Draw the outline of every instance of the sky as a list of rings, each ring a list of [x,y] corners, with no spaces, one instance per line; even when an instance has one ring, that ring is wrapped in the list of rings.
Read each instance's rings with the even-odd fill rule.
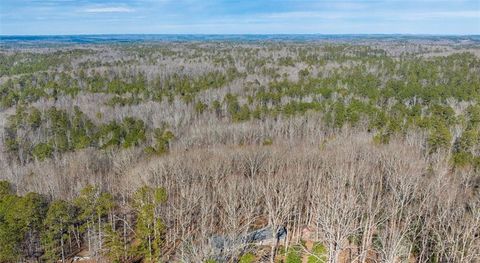
[[[119,0],[115,1],[91,0],[0,0],[0,35],[58,35],[81,34],[432,34],[453,35],[480,34],[480,0],[322,0]]]

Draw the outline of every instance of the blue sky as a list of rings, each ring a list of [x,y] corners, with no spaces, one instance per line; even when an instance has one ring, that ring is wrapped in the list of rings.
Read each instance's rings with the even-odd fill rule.
[[[124,33],[155,34],[258,34],[281,33],[360,34],[382,33],[419,34],[480,34],[480,0],[336,0],[197,0],[124,0],[112,1],[90,0],[0,0],[0,35],[96,34],[120,34]]]

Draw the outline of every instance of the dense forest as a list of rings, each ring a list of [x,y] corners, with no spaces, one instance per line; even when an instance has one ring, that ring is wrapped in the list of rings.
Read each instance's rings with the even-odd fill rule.
[[[367,40],[348,43],[331,41],[198,41],[42,45],[37,46],[5,45],[0,47],[0,262],[283,262],[287,263],[354,262],[479,262],[480,248],[480,45],[473,43],[404,39],[396,41]]]

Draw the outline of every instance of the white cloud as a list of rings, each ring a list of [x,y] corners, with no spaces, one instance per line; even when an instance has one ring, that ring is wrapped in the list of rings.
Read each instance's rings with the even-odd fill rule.
[[[102,7],[93,7],[84,9],[84,12],[91,13],[127,13],[134,12],[135,10],[131,8],[119,6],[106,6]]]

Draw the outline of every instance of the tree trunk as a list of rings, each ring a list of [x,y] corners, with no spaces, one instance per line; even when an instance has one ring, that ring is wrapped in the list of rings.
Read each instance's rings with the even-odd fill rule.
[[[62,263],[66,262],[65,261],[64,245],[63,234],[63,227],[61,230],[61,235],[60,239],[61,243],[61,249]]]

